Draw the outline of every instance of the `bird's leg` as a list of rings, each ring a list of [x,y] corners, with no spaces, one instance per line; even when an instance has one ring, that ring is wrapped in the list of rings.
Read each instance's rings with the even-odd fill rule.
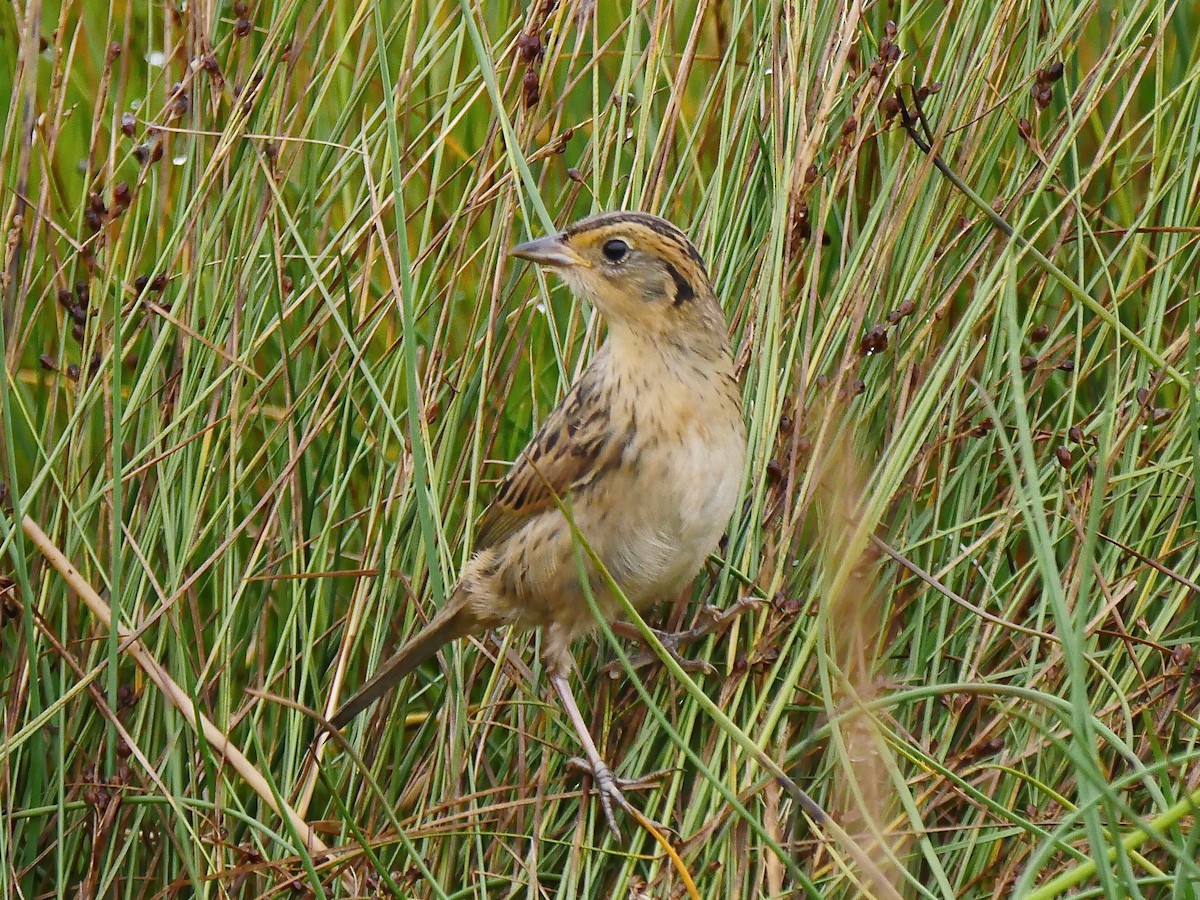
[[[679,632],[668,632],[650,628],[668,653],[685,671],[714,675],[717,669],[705,660],[683,658],[678,651],[680,647],[692,643],[727,627],[738,615],[761,602],[754,598],[744,598],[724,610],[708,604],[701,610],[707,620],[689,629]],[[644,636],[634,625],[624,622],[614,622],[611,626],[614,632],[645,644]],[[630,666],[635,669],[659,662],[659,656],[650,649],[630,659]],[[611,677],[617,677],[622,670],[619,661],[613,661],[604,667],[603,671]]]
[[[599,793],[604,813],[611,831],[616,839],[620,840],[620,832],[616,824],[612,808],[613,802],[625,810],[632,808],[621,792],[621,781],[615,777],[601,757],[577,704],[566,676],[559,671],[549,675],[549,679],[575,729],[585,751],[586,759],[573,759],[572,763],[591,773]]]

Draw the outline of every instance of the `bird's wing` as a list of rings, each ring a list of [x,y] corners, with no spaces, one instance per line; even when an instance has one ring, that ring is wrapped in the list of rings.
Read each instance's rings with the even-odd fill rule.
[[[501,484],[496,497],[480,519],[475,547],[476,552],[497,545],[515,532],[533,516],[556,505],[556,497],[563,500],[619,462],[632,430],[628,428],[615,429],[611,420],[610,397],[593,370],[589,370],[558,405],[523,451]]]

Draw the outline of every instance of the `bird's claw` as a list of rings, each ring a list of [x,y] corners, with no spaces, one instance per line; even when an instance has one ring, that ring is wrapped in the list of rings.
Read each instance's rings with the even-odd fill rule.
[[[686,672],[707,675],[716,674],[717,670],[713,665],[705,660],[684,657],[676,648],[685,642],[679,633],[671,633],[655,630],[656,636],[663,645],[665,652]],[[646,650],[629,658],[629,666],[634,670],[652,665],[661,661],[659,656],[651,650]],[[619,660],[613,660],[603,667],[602,672],[614,679],[620,676],[624,670]]]
[[[738,615],[762,602],[754,598],[745,598],[724,610],[708,604],[701,610],[707,621],[681,632],[667,632],[651,629],[662,644],[668,655],[686,672],[714,675],[718,670],[706,660],[685,658],[679,652],[679,647],[692,643],[727,627]],[[650,649],[630,658],[630,668],[637,669],[660,661],[659,656]],[[646,643],[643,635],[635,628],[624,628],[625,623],[614,623],[614,629],[623,635]],[[611,678],[617,678],[623,669],[616,659],[608,664],[601,670]]]
[[[622,792],[626,789],[637,789],[649,785],[661,772],[635,779],[627,779],[616,776],[607,765],[602,764],[595,766],[586,759],[579,757],[573,757],[568,760],[569,765],[591,776],[599,795],[605,817],[610,831],[616,840],[620,840],[621,834],[614,816],[614,804],[627,812],[632,812],[633,808]]]

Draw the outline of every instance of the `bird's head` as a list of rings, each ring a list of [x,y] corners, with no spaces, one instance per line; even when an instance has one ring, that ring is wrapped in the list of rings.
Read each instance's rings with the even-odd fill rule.
[[[725,319],[711,287],[701,256],[685,235],[671,223],[658,217],[638,212],[610,212],[584,218],[562,231],[512,247],[510,254],[553,269],[578,295],[594,304],[608,322],[610,330],[666,338],[673,342],[688,340],[729,347]]]

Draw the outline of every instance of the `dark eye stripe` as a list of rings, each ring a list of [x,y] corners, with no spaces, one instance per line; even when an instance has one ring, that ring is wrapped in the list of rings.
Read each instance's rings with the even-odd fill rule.
[[[686,302],[691,301],[695,296],[695,292],[693,287],[689,281],[682,275],[674,265],[666,263],[667,270],[675,285],[675,294],[674,305],[679,306]]]
[[[569,237],[597,229],[606,228],[623,224],[637,224],[672,242],[694,262],[702,272],[707,272],[703,258],[685,234],[669,222],[656,216],[640,212],[619,211],[599,214],[581,220],[568,227],[565,232]]]
[[[684,234],[668,222],[657,217],[642,213],[624,213],[619,215],[624,220],[638,223],[663,237],[671,240],[679,246],[701,269],[705,268],[703,258]]]

